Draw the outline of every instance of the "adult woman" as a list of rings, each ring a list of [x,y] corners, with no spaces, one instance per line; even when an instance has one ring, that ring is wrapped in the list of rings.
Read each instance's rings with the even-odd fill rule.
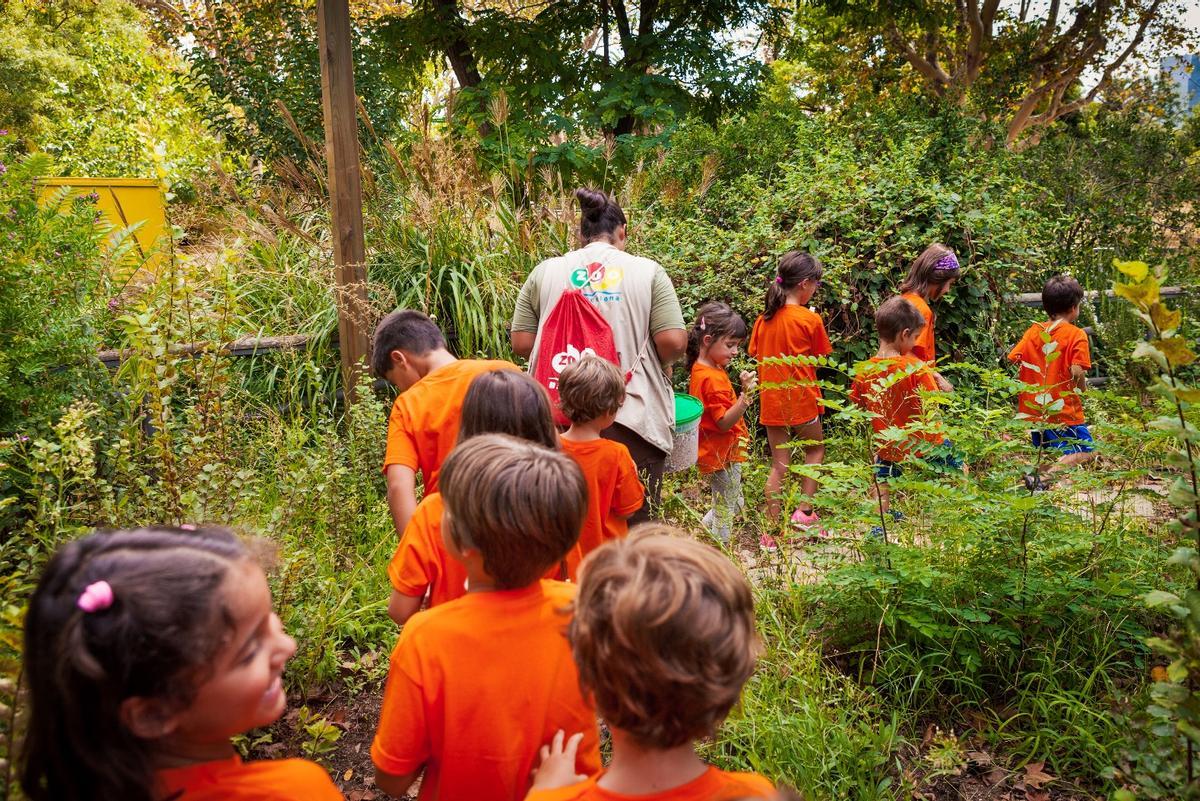
[[[653,516],[661,500],[661,483],[665,458],[671,449],[674,418],[673,394],[663,368],[685,355],[687,340],[681,309],[673,285],[661,266],[653,261],[626,253],[626,217],[620,206],[606,193],[580,187],[575,193],[581,207],[580,230],[581,248],[539,263],[527,278],[516,303],[511,330],[512,348],[517,355],[530,357],[531,371],[538,359],[539,331],[565,289],[580,289],[611,325],[623,372],[629,375],[626,400],[613,425],[603,435],[627,445],[645,484],[649,503],[631,519],[631,523]]]

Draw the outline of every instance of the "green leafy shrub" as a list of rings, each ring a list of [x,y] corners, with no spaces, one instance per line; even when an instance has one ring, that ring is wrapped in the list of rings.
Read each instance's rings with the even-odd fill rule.
[[[1135,347],[1134,356],[1149,361],[1155,373],[1153,390],[1162,400],[1162,414],[1149,425],[1177,447],[1170,460],[1178,471],[1169,498],[1181,511],[1168,527],[1180,542],[1167,562],[1168,571],[1182,577],[1181,587],[1159,588],[1143,594],[1148,607],[1168,611],[1174,624],[1163,636],[1149,638],[1146,643],[1169,664],[1158,669],[1145,706],[1131,718],[1137,729],[1131,748],[1126,749],[1120,769],[1110,772],[1123,780],[1122,799],[1135,797],[1130,788],[1136,788],[1140,797],[1155,799],[1200,797],[1200,776],[1195,763],[1200,744],[1200,620],[1200,472],[1196,450],[1200,445],[1200,432],[1196,427],[1193,406],[1200,401],[1200,393],[1187,369],[1197,360],[1189,339],[1181,335],[1182,314],[1161,302],[1160,289],[1166,277],[1165,269],[1151,270],[1145,262],[1114,262],[1127,281],[1114,283],[1115,294],[1129,302],[1148,330],[1148,338]]]
[[[102,232],[97,225],[95,205],[86,198],[74,199],[60,214],[55,201],[39,206],[34,179],[49,172],[51,162],[45,157],[22,157],[6,166],[1,162],[8,149],[0,146],[0,337],[5,345],[0,351],[0,432],[11,432],[20,424],[50,417],[82,389],[84,395],[102,369],[94,356],[99,344],[98,329],[104,321],[109,262],[102,247]]]

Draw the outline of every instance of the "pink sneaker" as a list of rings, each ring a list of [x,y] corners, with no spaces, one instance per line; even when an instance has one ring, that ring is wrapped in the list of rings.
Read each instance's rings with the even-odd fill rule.
[[[767,552],[775,552],[778,550],[778,546],[774,538],[769,534],[763,532],[760,536],[759,544],[761,549]]]
[[[814,511],[810,512],[805,512],[798,507],[793,513],[790,519],[793,526],[797,529],[808,534],[826,538],[831,535],[828,531],[820,527],[820,517]]]

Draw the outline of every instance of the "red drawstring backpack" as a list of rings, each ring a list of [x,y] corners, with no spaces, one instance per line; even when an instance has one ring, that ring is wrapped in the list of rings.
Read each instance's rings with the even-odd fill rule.
[[[620,367],[620,360],[610,325],[593,304],[588,301],[580,289],[569,289],[564,291],[548,316],[542,328],[541,339],[533,374],[534,379],[547,389],[550,395],[556,423],[565,427],[571,423],[560,411],[557,384],[559,373],[569,365],[590,354],[607,360]],[[625,379],[627,383],[631,376],[627,373]]]

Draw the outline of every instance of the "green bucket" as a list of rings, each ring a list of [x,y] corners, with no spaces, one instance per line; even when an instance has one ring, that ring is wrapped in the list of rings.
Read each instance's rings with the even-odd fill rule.
[[[688,469],[696,463],[698,455],[699,424],[703,411],[703,403],[697,398],[685,393],[674,393],[675,421],[672,451],[666,460],[665,469],[669,472],[677,472]]]

